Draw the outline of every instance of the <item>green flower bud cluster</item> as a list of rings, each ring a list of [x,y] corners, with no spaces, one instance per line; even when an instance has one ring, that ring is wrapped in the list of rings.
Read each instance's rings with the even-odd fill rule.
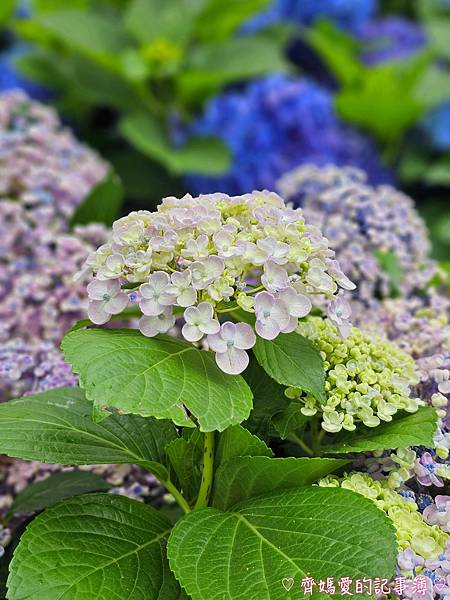
[[[416,369],[414,360],[405,352],[384,338],[364,332],[352,326],[349,336],[345,339],[341,337],[336,327],[328,320],[317,317],[309,317],[299,324],[297,331],[313,342],[320,351],[326,372],[325,386],[327,398],[326,403],[322,404],[314,397],[297,388],[287,388],[286,395],[292,399],[298,399],[303,405],[301,411],[307,416],[322,414],[322,428],[329,433],[336,433],[343,429],[350,431],[354,431],[358,422],[370,427],[376,427],[383,421],[388,422],[400,410],[414,413],[423,402],[418,398],[411,396],[411,388],[419,383],[419,375]]]
[[[410,499],[406,499],[398,493],[390,488],[386,481],[379,481],[375,480],[367,474],[353,472],[341,478],[334,476],[328,476],[319,481],[318,485],[324,487],[341,487],[358,493],[375,502],[377,506],[390,517],[396,530],[396,536],[400,552],[410,548],[419,556],[426,560],[432,559],[443,552],[447,542],[450,541],[450,536],[437,525],[429,525],[424,521],[416,503]]]

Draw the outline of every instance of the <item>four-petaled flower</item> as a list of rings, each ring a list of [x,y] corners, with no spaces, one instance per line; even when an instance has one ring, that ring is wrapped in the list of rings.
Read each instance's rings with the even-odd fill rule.
[[[214,313],[212,305],[207,302],[202,302],[196,307],[188,307],[184,312],[184,318],[186,322],[182,329],[183,336],[187,341],[194,342],[198,341],[206,334],[215,334],[219,332],[220,328],[220,324],[214,317]]]
[[[88,316],[92,322],[99,325],[108,322],[112,314],[119,314],[125,309],[129,302],[128,295],[121,290],[120,283],[116,280],[93,280],[87,285],[87,290],[90,301],[88,308]]]
[[[140,287],[140,291],[142,298],[139,305],[144,315],[149,316],[157,316],[161,314],[165,311],[166,307],[171,305],[173,301],[173,298],[168,291],[170,279],[167,273],[161,271],[157,271],[148,277],[148,283],[142,284]]]
[[[240,323],[225,322],[221,325],[219,333],[208,335],[207,339],[210,349],[216,353],[216,362],[220,369],[226,373],[231,374],[239,374],[245,370],[249,362],[249,358],[246,350],[252,348],[256,342],[256,337],[254,331],[248,324]]]

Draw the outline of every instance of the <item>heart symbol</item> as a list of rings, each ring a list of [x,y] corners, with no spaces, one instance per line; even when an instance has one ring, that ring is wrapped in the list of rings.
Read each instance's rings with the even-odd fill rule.
[[[294,578],[292,577],[286,577],[282,579],[282,584],[286,591],[290,591],[294,584]]]

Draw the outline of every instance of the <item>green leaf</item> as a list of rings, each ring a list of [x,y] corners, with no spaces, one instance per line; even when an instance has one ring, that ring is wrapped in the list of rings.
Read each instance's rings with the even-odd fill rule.
[[[48,12],[35,17],[35,22],[41,26],[57,40],[71,50],[77,52],[86,57],[99,62],[113,69],[118,69],[117,55],[129,45],[130,39],[128,35],[117,18],[103,14],[98,14],[84,10],[73,9]]]
[[[225,430],[220,436],[215,455],[215,468],[217,468],[222,464],[236,457],[249,456],[265,456],[269,457],[273,456],[272,450],[259,438],[240,425],[235,425]]]
[[[359,46],[356,40],[328,21],[319,21],[312,27],[305,29],[304,33],[308,42],[318,54],[322,57],[329,68],[341,83],[346,86],[354,84],[359,78],[364,77],[364,68],[359,59],[358,60]]]
[[[118,218],[122,203],[124,194],[124,190],[120,178],[111,170],[104,180],[99,183],[94,187],[75,212],[71,220],[71,226],[88,224],[93,222],[100,223],[110,226]]]
[[[435,50],[441,57],[450,58],[450,44],[449,35],[450,19],[442,16],[436,18],[430,19],[426,22],[426,30],[430,41]]]
[[[63,340],[62,347],[66,358],[80,375],[81,384],[86,390],[87,398],[92,401],[97,410],[114,408],[123,413],[139,414],[140,416],[172,419],[177,425],[187,426],[191,421],[186,409],[199,421],[201,431],[225,430],[230,425],[238,424],[248,417],[252,404],[252,392],[241,376],[226,375],[217,367],[212,353],[202,351],[183,341],[166,336],[151,339],[134,330],[115,330],[87,329],[69,333]]]
[[[0,453],[13,457],[50,463],[72,465],[103,464],[136,464],[149,469],[159,478],[166,479],[164,444],[177,437],[174,426],[168,420],[164,422],[132,416],[113,415],[101,423],[92,422],[92,404],[86,400],[82,390],[75,388],[60,388],[0,404]]]
[[[204,0],[160,0],[132,0],[125,14],[125,26],[141,44],[149,44],[156,40],[164,40],[183,44],[189,39],[195,17],[202,7]]]
[[[244,377],[251,389],[254,397],[252,410],[249,418],[244,424],[251,432],[266,440],[270,437],[272,422],[274,416],[285,411],[288,407],[290,402],[284,393],[285,388],[269,377],[262,367],[258,363],[256,359],[252,356],[249,366],[244,373]]]
[[[402,65],[391,64],[374,67],[366,70],[358,86],[344,87],[335,97],[336,108],[342,117],[347,120],[371,131],[383,142],[388,143],[395,141],[412,125],[417,121],[424,111],[424,107],[416,98],[414,90],[425,68],[425,59],[428,60],[428,55],[423,55],[414,61],[410,61],[407,68]],[[402,102],[397,101],[401,96]],[[375,105],[377,110],[372,110]]]
[[[215,474],[212,500],[212,505],[218,508],[226,509],[243,500],[278,490],[294,488],[310,484],[347,464],[348,460],[320,458],[269,458],[265,456],[245,456],[234,458],[220,467]]]
[[[120,123],[119,128],[123,136],[137,149],[144,154],[166,166],[172,173],[177,174],[188,172],[194,172],[207,175],[220,174],[228,168],[230,161],[230,154],[226,147],[220,140],[213,138],[192,138],[183,148],[175,149],[170,146],[166,133],[160,121],[155,117],[147,113],[133,113],[124,117]]]
[[[221,40],[230,37],[248,18],[262,10],[269,5],[269,0],[228,0],[225,2],[222,0],[207,0],[206,6],[196,24],[196,35],[202,40]]]
[[[216,93],[224,86],[229,83],[263,75],[272,72],[287,72],[287,66],[283,57],[283,45],[268,36],[260,35],[252,37],[242,37],[222,42],[199,46],[190,53],[188,62],[185,69],[181,72],[177,80],[178,91],[185,102],[194,103],[204,99]]]
[[[0,4],[0,26],[4,25],[12,15],[16,4],[16,0],[3,0]]]
[[[198,429],[190,430],[191,434],[189,437],[181,437],[172,441],[166,446],[165,450],[176,476],[178,487],[190,505],[197,497],[200,486],[202,475],[203,436]]]
[[[245,599],[250,600],[304,600],[304,593],[300,583],[304,576],[311,576],[317,581],[331,577],[338,579],[344,575],[353,579],[366,577],[389,578],[394,575],[397,551],[394,527],[389,518],[371,501],[349,490],[331,488],[309,487],[260,497],[238,505],[229,514],[213,508],[192,512],[181,519],[175,526],[169,539],[168,548],[169,563],[178,580],[193,600]],[[296,583],[288,594],[282,580],[293,577]],[[313,597],[320,597],[315,588]]]
[[[180,589],[169,569],[166,557],[166,538],[172,526],[167,518],[145,504],[121,496],[101,494],[94,494],[74,498],[58,505],[41,514],[30,524],[21,539],[10,566],[10,575],[8,581],[8,600],[22,600],[27,597],[36,600],[51,600],[85,598],[107,598],[111,600],[122,600],[126,598],[144,598],[148,600],[171,600],[180,596]]]
[[[336,435],[333,445],[323,446],[322,451],[328,454],[339,454],[400,448],[412,446],[419,446],[432,447],[434,434],[437,426],[437,417],[436,410],[431,407],[423,407],[413,414],[399,413],[391,422],[383,423],[377,427],[371,428],[363,426],[359,427],[353,432],[347,432],[341,435]]]
[[[41,481],[35,482],[27,487],[17,495],[9,511],[9,515],[17,513],[29,513],[43,510],[71,497],[92,492],[108,491],[112,487],[104,479],[94,473],[82,471],[72,471],[53,474]]]
[[[319,350],[308,339],[295,332],[287,334],[282,334],[273,340],[265,340],[258,337],[253,351],[259,363],[271,378],[280,384],[299,388],[311,394],[322,403],[326,400],[325,387],[325,370]]]
[[[390,292],[393,297],[398,297],[401,292],[401,285],[404,279],[405,275],[398,257],[394,252],[388,251],[376,250],[374,254],[381,268],[386,274],[388,277],[390,285]]]
[[[306,424],[311,418],[306,416],[301,412],[302,405],[297,401],[292,401],[289,405],[286,410],[276,415],[273,419],[273,425],[282,440],[286,439],[290,433],[295,432],[304,428]]]

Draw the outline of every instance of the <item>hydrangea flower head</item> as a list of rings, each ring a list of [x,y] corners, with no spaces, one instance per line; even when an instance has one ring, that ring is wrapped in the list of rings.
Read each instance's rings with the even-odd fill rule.
[[[422,49],[426,44],[427,40],[425,32],[419,24],[399,16],[390,16],[385,18],[370,20],[363,24],[359,32],[359,38],[363,44],[362,60],[367,64],[372,65],[383,63],[389,61],[399,61],[407,59]]]
[[[449,535],[442,530],[435,524],[428,524],[421,515],[415,502],[404,498],[400,493],[389,488],[385,481],[376,481],[369,474],[352,472],[341,477],[329,476],[319,481],[319,486],[328,487],[341,487],[358,493],[375,502],[377,506],[391,518],[396,530],[397,543],[399,548],[398,565],[400,573],[407,576],[411,574],[412,569],[425,566],[427,561],[435,558],[441,554],[450,540]]]
[[[411,394],[411,386],[419,382],[419,376],[412,358],[393,344],[381,337],[364,333],[360,329],[352,327],[347,338],[343,340],[333,322],[319,317],[309,317],[298,324],[297,331],[312,341],[321,352],[326,372],[325,386],[327,397],[326,403],[322,404],[311,395],[295,388],[288,388],[286,393],[289,397],[298,399],[302,404],[302,412],[309,416],[316,414],[321,415],[321,428],[330,433],[336,433],[343,429],[353,431],[359,423],[371,427],[377,427],[382,421],[389,422],[398,411],[415,412],[422,402]]]
[[[390,175],[377,158],[377,153],[371,141],[354,129],[342,123],[336,114],[331,93],[310,80],[282,75],[272,75],[249,83],[240,90],[226,91],[209,102],[202,116],[186,131],[180,133],[181,143],[191,135],[218,136],[230,150],[232,161],[231,169],[221,177],[191,176],[187,178],[188,189],[195,193],[208,193],[221,190],[229,194],[242,194],[254,189],[274,190],[277,180],[285,173],[302,163],[353,165],[366,169],[374,183],[390,181]]]
[[[331,306],[330,318],[338,320],[344,331],[349,313],[338,308],[344,301],[343,290],[352,290],[355,286],[343,273],[319,230],[306,224],[301,210],[287,207],[277,194],[266,192],[255,192],[242,196],[230,197],[223,194],[164,199],[156,212],[141,211],[132,213],[114,223],[111,241],[89,256],[86,265],[96,276],[87,287],[90,298],[89,314],[96,323],[105,323],[110,315],[120,313],[128,303],[127,295],[121,288],[125,285],[139,290],[139,305],[143,315],[140,321],[140,331],[149,337],[168,331],[175,323],[174,307],[184,315],[183,337],[190,342],[206,341],[215,353],[218,365],[229,374],[244,371],[248,361],[246,351],[255,344],[256,338],[252,328],[247,324],[220,323],[226,313],[240,308],[256,316],[256,334],[265,339],[275,339],[280,333],[294,331],[300,317],[305,317],[319,300]]]
[[[268,9],[253,17],[245,26],[244,31],[254,31],[281,21],[290,21],[307,25],[311,25],[322,19],[330,20],[339,27],[345,30],[356,32],[375,14],[378,4],[377,0],[273,0]]]
[[[373,306],[377,297],[389,297],[392,292],[391,283],[380,262],[380,256],[393,256],[403,275],[398,285],[403,295],[407,295],[417,288],[423,288],[435,272],[434,262],[429,258],[430,246],[425,226],[409,197],[390,186],[373,187],[367,184],[365,174],[356,168],[320,167],[308,165],[298,168],[282,177],[278,184],[278,191],[286,200],[302,207],[306,218],[320,228],[334,250],[343,270],[357,285],[356,297],[366,306]]]

